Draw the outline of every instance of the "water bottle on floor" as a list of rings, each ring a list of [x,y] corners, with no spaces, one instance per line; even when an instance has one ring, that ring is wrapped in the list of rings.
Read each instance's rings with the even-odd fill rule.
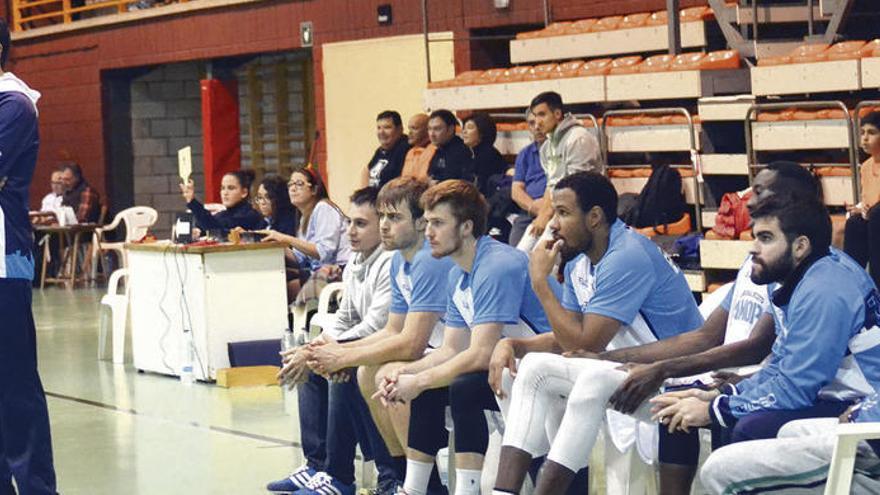
[[[183,345],[182,360],[180,374],[180,381],[185,385],[191,385],[195,382],[193,370],[195,354],[193,338],[191,330],[185,329],[183,333]]]

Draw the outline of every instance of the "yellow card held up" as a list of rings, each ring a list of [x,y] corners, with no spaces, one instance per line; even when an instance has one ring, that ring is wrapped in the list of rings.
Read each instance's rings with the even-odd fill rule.
[[[192,171],[192,148],[188,146],[178,150],[178,157],[179,175],[184,184],[191,178]]]

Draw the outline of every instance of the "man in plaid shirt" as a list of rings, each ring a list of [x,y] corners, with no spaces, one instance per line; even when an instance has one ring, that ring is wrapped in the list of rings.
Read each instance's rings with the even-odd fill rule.
[[[65,190],[62,205],[73,207],[78,223],[93,223],[98,221],[100,213],[100,202],[98,192],[89,185],[82,175],[82,171],[79,165],[75,163],[68,163],[61,166],[62,176],[62,180],[65,185]]]

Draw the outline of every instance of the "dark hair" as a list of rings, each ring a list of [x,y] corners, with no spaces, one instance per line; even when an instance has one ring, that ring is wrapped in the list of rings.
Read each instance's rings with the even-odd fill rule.
[[[81,167],[77,163],[73,162],[67,162],[59,166],[58,170],[63,172],[67,170],[70,170],[76,178],[78,180],[82,180],[83,174]]]
[[[242,169],[240,170],[230,171],[225,173],[224,176],[231,176],[235,177],[241,187],[247,192],[247,196],[250,197],[250,188],[254,181],[255,177],[255,172],[250,169]]]
[[[271,205],[273,217],[278,218],[290,216],[295,216],[295,209],[290,201],[288,192],[287,183],[284,178],[276,174],[268,174],[261,179],[260,185],[265,189]]]
[[[8,25],[5,19],[0,19],[0,47],[2,47],[2,53],[0,53],[0,68],[5,69],[7,60],[8,60],[11,47],[11,37]]]
[[[428,181],[409,176],[403,176],[391,180],[382,187],[378,194],[376,202],[377,207],[389,207],[396,208],[403,203],[410,210],[413,220],[423,217],[424,211],[420,203],[421,195],[429,188]]]
[[[776,218],[779,222],[780,227],[788,242],[793,242],[798,236],[805,236],[809,239],[813,254],[823,254],[827,252],[831,243],[832,230],[830,217],[825,206],[815,198],[803,198],[795,199],[774,194],[758,203],[752,211],[751,216],[753,221],[764,218]]]
[[[349,199],[350,203],[357,206],[368,204],[375,209],[379,190],[377,187],[369,186],[357,190],[353,192]]]
[[[558,110],[564,112],[564,107],[561,95],[552,91],[548,91],[539,94],[531,100],[529,109],[533,109],[540,104],[546,104],[550,109],[552,111]]]
[[[871,111],[859,119],[859,125],[862,126],[867,124],[876,127],[874,128],[880,129],[880,112],[876,111]]]
[[[810,171],[806,168],[797,163],[789,161],[773,161],[767,165],[766,169],[775,172],[776,176],[772,184],[772,189],[774,194],[786,194],[791,200],[806,199],[815,199],[822,200],[823,192],[820,183]]]
[[[429,121],[435,118],[439,118],[445,122],[447,126],[455,127],[458,123],[458,120],[452,112],[448,110],[442,109],[432,111],[429,117]]]
[[[376,119],[377,121],[382,120],[390,119],[395,127],[402,127],[402,119],[400,115],[397,111],[387,110],[378,114]]]
[[[555,190],[570,189],[575,193],[581,210],[585,213],[589,211],[595,206],[599,206],[603,212],[607,224],[611,225],[617,218],[617,206],[618,198],[617,193],[609,179],[602,175],[594,172],[579,172],[565,177],[556,184]]]
[[[464,119],[461,125],[465,125],[468,121],[473,121],[480,135],[480,144],[487,143],[490,145],[494,145],[497,135],[497,130],[495,122],[488,114],[481,112],[475,112]]]
[[[322,177],[314,167],[310,165],[303,165],[295,167],[291,173],[291,175],[298,173],[308,178],[310,184],[313,189],[315,194],[319,201],[329,197],[327,190]]]
[[[459,224],[469,220],[473,222],[473,234],[476,239],[485,234],[487,230],[488,204],[477,188],[472,182],[456,179],[450,179],[439,183],[428,189],[421,197],[422,208],[427,211],[435,208],[441,204],[448,204],[454,216]]]

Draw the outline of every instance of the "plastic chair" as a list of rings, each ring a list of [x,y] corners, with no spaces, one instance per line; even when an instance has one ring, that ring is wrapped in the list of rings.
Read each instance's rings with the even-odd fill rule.
[[[850,493],[850,489],[854,470],[857,446],[860,441],[880,438],[880,423],[874,422],[867,423],[846,423],[837,425],[837,439],[829,468],[824,494],[831,495]]]
[[[310,339],[316,337],[320,332],[323,329],[333,325],[336,319],[335,313],[329,312],[330,303],[335,300],[339,300],[343,296],[344,286],[343,282],[334,282],[326,285],[320,294],[317,307],[317,311],[312,317],[309,323],[310,329],[309,335]]]
[[[102,297],[101,304],[109,307],[110,315],[110,326],[112,330],[112,363],[117,364],[124,364],[124,351],[129,299],[128,290],[128,283],[124,284],[124,290],[121,294],[117,292],[121,278],[129,276],[126,267],[114,271],[109,278],[107,294]],[[107,359],[106,354],[107,348],[106,343],[108,335],[107,324],[101,324],[99,329],[98,346],[98,360]]]
[[[132,242],[140,240],[146,235],[149,228],[157,222],[158,214],[155,209],[145,206],[128,208],[118,213],[110,224],[96,229],[92,239],[92,257],[91,266],[93,279],[96,273],[98,260],[102,260],[102,267],[105,271],[107,267],[103,263],[103,252],[111,251],[116,252],[123,268],[127,268],[127,261],[124,246],[125,242]],[[124,222],[126,233],[124,241],[116,242],[103,242],[104,233],[115,230]]]
[[[684,235],[691,231],[691,217],[688,213],[684,213],[683,217],[679,220],[675,222],[654,227],[637,228],[636,231],[650,238],[656,235]]]
[[[611,63],[610,74],[630,74],[638,72],[638,66],[643,62],[643,57],[639,55],[634,56],[625,56],[614,59]]]

